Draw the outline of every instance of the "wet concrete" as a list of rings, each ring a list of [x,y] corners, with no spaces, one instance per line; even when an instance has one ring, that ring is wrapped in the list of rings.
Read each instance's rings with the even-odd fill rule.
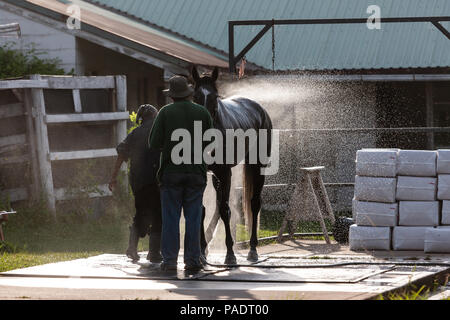
[[[401,251],[352,252],[348,247],[334,243],[327,245],[323,241],[298,240],[277,244],[267,245],[259,248],[260,260],[252,266],[246,259],[247,250],[238,250],[237,255],[239,267],[230,268],[223,266],[224,252],[212,251],[208,257],[209,265],[199,273],[186,272],[180,255],[178,270],[174,272],[161,272],[158,265],[152,264],[145,260],[146,252],[140,253],[141,259],[139,263],[133,263],[123,255],[105,254],[89,258],[51,264],[16,270],[0,274],[0,299],[86,299],[90,300],[129,299],[198,299],[202,300],[237,299],[325,300],[372,299],[384,293],[415,283],[421,283],[438,275],[450,275],[450,254],[424,254],[423,252]]]

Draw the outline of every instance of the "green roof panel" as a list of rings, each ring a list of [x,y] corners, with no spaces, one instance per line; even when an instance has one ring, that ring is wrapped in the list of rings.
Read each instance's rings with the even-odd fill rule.
[[[450,67],[450,41],[439,30],[429,23],[383,23],[381,30],[370,30],[365,24],[339,25],[301,25],[275,26],[275,69],[280,70],[340,70],[363,69],[416,68]],[[89,2],[117,11],[155,26],[183,38],[201,44],[208,50],[214,50],[226,56],[228,49],[228,20],[277,19],[350,18],[362,18],[369,17],[367,10],[369,6],[375,4],[373,0],[220,0],[129,0],[125,1],[113,0],[89,0]],[[377,0],[376,4],[381,8],[381,17],[446,16],[450,16],[450,0]],[[272,32],[268,32],[246,56],[248,61],[268,69],[272,69]],[[235,54],[249,42],[263,26],[240,26],[235,28]],[[444,21],[442,25],[450,31],[450,23]]]

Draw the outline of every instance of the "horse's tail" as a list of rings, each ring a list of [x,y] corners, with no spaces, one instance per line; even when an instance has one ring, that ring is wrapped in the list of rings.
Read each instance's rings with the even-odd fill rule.
[[[247,231],[251,234],[253,218],[251,204],[251,200],[253,196],[253,170],[249,164],[243,164],[243,184],[242,203],[243,211],[247,226]]]

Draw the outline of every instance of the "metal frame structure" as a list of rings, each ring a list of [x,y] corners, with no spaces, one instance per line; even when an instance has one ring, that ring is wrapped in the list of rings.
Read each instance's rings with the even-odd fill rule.
[[[334,24],[359,24],[369,22],[368,18],[353,18],[351,19],[321,19],[267,20],[251,20],[229,21],[228,25],[229,39],[229,69],[230,73],[237,73],[236,65],[272,27],[272,37],[274,37],[273,31],[274,25],[293,25]],[[308,78],[315,77],[320,80],[343,81],[446,81],[450,81],[450,75],[446,74],[396,75],[378,75],[336,75],[324,77],[320,76],[309,75]],[[343,133],[378,133],[387,132],[410,133],[426,133],[431,135],[437,132],[450,132],[450,127],[436,127],[431,126],[427,127],[395,128],[349,128],[327,129],[287,129],[282,131],[300,131],[304,133],[325,134],[336,132]],[[431,23],[446,37],[450,40],[450,31],[445,28],[441,23],[450,21],[450,16],[437,16],[435,17],[411,17],[381,18],[376,20],[381,23]],[[235,57],[234,28],[237,26],[256,26],[259,25],[264,26],[259,32]],[[323,183],[327,187],[353,187],[355,183],[349,182]],[[283,187],[292,186],[296,184],[275,184],[271,185],[265,185],[265,187]],[[272,39],[272,48],[274,51],[274,39]]]
[[[323,24],[357,24],[366,23],[370,20],[367,18],[352,18],[350,19],[304,19],[282,20],[278,20],[274,19],[270,20],[251,20],[229,21],[228,25],[229,41],[229,69],[230,73],[236,73],[236,65],[255,44],[266,34],[268,30],[272,28],[276,25],[300,25]],[[377,19],[377,22],[384,23],[419,23],[427,22],[431,23],[450,40],[450,32],[439,22],[450,21],[450,16],[438,16],[436,17],[408,17],[386,18]],[[260,25],[264,26],[262,30],[246,45],[242,51],[235,56],[234,51],[234,30],[235,26],[254,26],[256,25]]]

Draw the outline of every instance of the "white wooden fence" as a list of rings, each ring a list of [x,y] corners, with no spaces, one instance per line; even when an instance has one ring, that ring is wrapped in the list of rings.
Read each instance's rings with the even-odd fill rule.
[[[30,163],[32,175],[30,184],[24,188],[0,190],[0,195],[8,195],[11,202],[29,199],[34,196],[44,193],[50,211],[55,212],[56,201],[73,199],[73,191],[66,188],[55,189],[52,168],[52,163],[59,161],[113,157],[117,155],[115,148],[109,148],[89,150],[73,150],[65,152],[55,152],[50,150],[48,130],[52,125],[93,123],[110,124],[114,127],[116,145],[126,137],[129,115],[127,108],[126,76],[85,77],[48,76],[33,75],[28,79],[0,81],[0,90],[11,90],[17,98],[18,102],[11,104],[3,104],[0,100],[0,120],[20,116],[25,116],[26,128],[26,134],[6,136],[0,137],[0,166],[16,163],[25,162]],[[83,106],[81,102],[80,91],[84,89],[112,89],[112,104],[110,112],[94,113],[83,113]],[[44,89],[57,90],[72,90],[74,109],[72,114],[47,114],[44,93]],[[89,193],[89,197],[111,196],[107,186],[103,184],[96,187],[100,192]],[[19,155],[5,156],[9,153],[25,146],[27,151]],[[123,171],[127,168],[123,165]]]

